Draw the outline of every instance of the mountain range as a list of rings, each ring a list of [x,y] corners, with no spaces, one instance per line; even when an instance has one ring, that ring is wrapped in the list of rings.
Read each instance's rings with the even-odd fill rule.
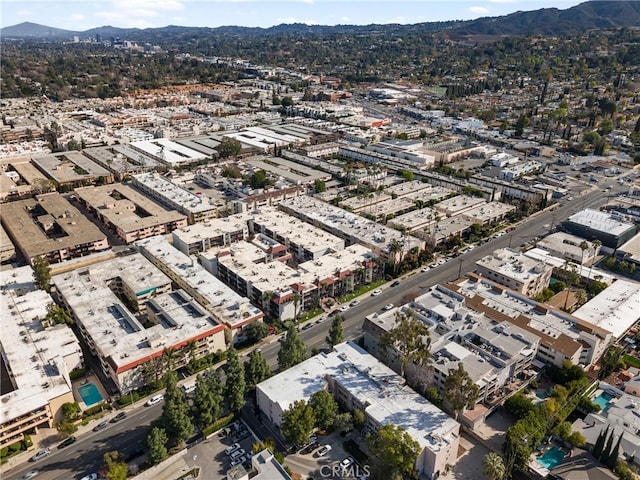
[[[579,33],[587,30],[622,27],[640,27],[640,1],[592,0],[567,9],[547,8],[524,12],[520,11],[504,16],[483,18],[467,21],[435,22],[406,25],[375,25],[361,26],[349,25],[327,26],[296,24],[283,24],[267,28],[258,28],[226,26],[216,28],[168,26],[160,28],[132,29],[104,26],[80,32],[67,30],[26,22],[0,29],[0,37],[5,38],[23,38],[57,40],[69,40],[76,36],[82,39],[95,37],[99,35],[104,38],[117,37],[138,41],[152,41],[162,38],[167,39],[174,35],[206,34],[235,36],[320,35],[335,33],[362,33],[376,31],[380,33],[419,29],[425,32],[440,32],[452,37],[475,35],[503,36],[508,35],[558,35]]]

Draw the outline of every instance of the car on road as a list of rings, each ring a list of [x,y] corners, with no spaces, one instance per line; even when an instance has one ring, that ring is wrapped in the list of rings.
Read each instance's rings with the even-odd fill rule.
[[[225,449],[225,453],[226,455],[230,455],[237,450],[238,450],[241,448],[239,444],[237,443],[235,443]]]
[[[45,457],[51,453],[52,452],[48,448],[44,448],[36,453],[36,454],[29,459],[30,462],[37,462],[38,460],[42,460]]]
[[[97,480],[98,476],[98,474],[96,473],[91,473],[87,475],[86,475],[79,480]]]
[[[390,310],[395,307],[393,303],[389,303],[387,304],[382,308],[386,311]]]
[[[319,451],[318,449],[317,455],[318,457],[322,457],[326,455],[328,452],[332,450],[332,449],[331,445],[325,444]]]
[[[120,412],[110,420],[111,423],[115,423],[123,419],[127,416],[126,412]]]
[[[101,422],[93,428],[93,431],[96,432],[100,431],[108,427],[108,423],[106,422]]]
[[[20,480],[29,480],[35,477],[40,473],[39,470],[31,470],[33,471],[29,471],[24,475],[22,476]]]
[[[393,282],[393,284],[392,282],[390,286],[393,287],[397,286],[401,283],[399,282],[401,281],[397,280]]]
[[[430,267],[428,266],[426,266],[422,268],[421,271],[423,273],[425,273],[429,271],[430,269]]]
[[[340,466],[342,470],[344,470],[352,466],[355,462],[356,461],[352,458],[354,457],[347,457],[340,462]]]
[[[313,326],[313,322],[308,322],[303,325],[302,330],[306,330],[309,329]]]
[[[356,300],[353,300],[350,304],[349,303],[350,307],[354,307],[360,304],[360,300],[354,299]]]
[[[47,456],[51,453],[49,448],[46,448],[39,451],[32,456],[28,461],[35,462]]]
[[[349,309],[349,305],[343,305],[340,307],[340,311],[345,312]]]
[[[373,291],[371,295],[373,296],[377,296],[381,294],[382,294],[382,290],[381,289],[377,289]]]
[[[77,441],[75,440],[77,440],[75,436],[71,436],[67,438],[60,443],[57,448],[60,449],[62,449],[66,447],[71,445]]]
[[[324,322],[327,318],[328,317],[320,317],[316,322],[316,324],[320,324]]]
[[[147,406],[151,406],[155,405],[159,403],[164,399],[163,394],[157,394],[150,398],[145,404]]]

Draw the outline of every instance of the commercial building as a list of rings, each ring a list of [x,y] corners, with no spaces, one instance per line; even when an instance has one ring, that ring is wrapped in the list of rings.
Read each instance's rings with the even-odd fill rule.
[[[163,353],[168,350],[174,351],[173,368],[184,366],[190,359],[225,349],[224,327],[190,296],[181,290],[172,290],[171,280],[139,253],[109,260],[53,276],[52,280],[60,300],[70,311],[86,344],[99,361],[99,365],[105,375],[113,381],[120,393],[126,393],[145,384],[148,379],[144,376],[152,367],[160,377],[168,366],[163,361]],[[141,316],[147,317],[145,323],[140,320]]]
[[[516,210],[516,206],[500,202],[495,201],[479,205],[461,214],[462,217],[471,221],[476,224],[485,225],[492,225],[506,218],[509,213]]]
[[[594,244],[574,235],[569,234],[562,232],[557,232],[549,235],[537,242],[537,247],[546,250],[549,254],[562,259],[568,258],[572,261],[582,265],[591,265],[597,257],[599,249]],[[583,249],[581,245],[587,247]]]
[[[54,302],[48,293],[35,288],[32,269],[28,266],[17,269],[3,271],[0,277],[1,290],[0,305],[1,353],[0,370],[2,390],[0,397],[0,449],[23,439],[26,433],[41,427],[51,428],[62,419],[61,407],[66,402],[75,402],[69,373],[73,370],[84,366],[82,351],[77,339],[69,327],[63,324],[52,325],[46,320],[47,307]]]
[[[499,180],[512,181],[525,175],[536,172],[542,172],[545,167],[544,163],[536,161],[526,161],[513,164],[501,170],[498,175]]]
[[[164,204],[179,211],[187,216],[190,224],[203,221],[209,218],[214,218],[218,216],[217,207],[206,197],[192,192],[170,181],[169,179],[154,172],[144,174],[134,175],[132,185],[146,194]]]
[[[2,225],[17,249],[30,264],[34,258],[39,256],[51,263],[56,263],[72,258],[88,255],[94,252],[105,250],[109,248],[106,236],[71,203],[65,198],[55,193],[36,196],[34,199],[5,203],[2,208]]]
[[[372,250],[374,254],[391,261],[400,261],[413,248],[423,249],[426,241],[410,236],[405,236],[400,232],[369,220],[318,200],[311,197],[299,197],[280,203],[280,209],[288,213],[292,214],[337,236],[344,239],[347,245],[359,243]]]
[[[350,411],[360,409],[365,415],[365,431],[375,432],[386,424],[393,424],[404,429],[419,445],[421,449],[415,465],[416,470],[427,478],[434,479],[444,472],[447,465],[455,464],[459,442],[459,424],[404,384],[404,379],[355,344],[347,342],[335,346],[331,352],[321,353],[262,382],[256,388],[257,404],[264,418],[280,427],[283,412],[290,408],[294,401],[301,400],[308,401],[313,394],[321,390],[328,390],[342,407]]]
[[[162,164],[170,167],[205,161],[210,157],[178,143],[165,138],[135,142],[129,144],[131,148],[143,154],[151,157]]]
[[[317,180],[329,181],[332,177],[331,174],[302,165],[280,157],[269,157],[259,156],[246,159],[245,162],[257,169],[261,169],[278,178],[281,178],[294,185],[307,185],[311,186]]]
[[[464,296],[442,285],[437,285],[402,307],[381,313],[375,313],[366,317],[363,327],[365,349],[382,360],[391,358],[380,344],[381,337],[396,326],[398,314],[412,316],[429,328],[431,343],[432,361],[426,368],[407,364],[406,371],[407,378],[417,384],[433,385],[442,393],[444,389],[444,383],[451,369],[456,369],[460,362],[479,390],[477,403],[493,404],[500,400],[502,388],[520,378],[530,377],[539,342],[538,336],[506,321],[493,320],[472,309],[466,305]],[[483,417],[476,418],[474,413],[462,414],[462,422],[474,423]],[[396,361],[389,364],[397,372],[400,366]]]
[[[616,254],[616,258],[622,261],[626,261],[628,263],[633,263],[636,267],[636,271],[640,271],[640,234],[636,234],[619,248],[617,249]]]
[[[527,296],[534,297],[541,293],[544,288],[548,287],[553,269],[551,265],[533,259],[515,250],[504,248],[495,251],[491,254],[484,257],[476,262],[476,272],[480,275]]]
[[[243,327],[255,321],[261,321],[264,315],[260,309],[253,306],[247,298],[236,293],[217,278],[212,275],[190,257],[181,252],[170,244],[161,235],[136,242],[143,255],[165,274],[180,288],[195,299],[213,318],[216,322],[224,325],[226,342],[231,345],[243,339]]]
[[[465,277],[448,284],[448,288],[465,297],[465,305],[471,309],[499,322],[506,321],[540,337],[539,347],[536,356],[537,360],[560,367],[567,361],[586,368],[597,362],[604,353],[614,338],[611,332],[599,326],[545,304],[537,302],[522,294],[505,288],[494,282],[472,273]]]
[[[0,263],[3,263],[9,261],[15,257],[16,251],[14,246],[3,227],[0,224]]]
[[[585,209],[569,217],[566,221],[562,222],[562,228],[570,233],[590,241],[597,240],[601,241],[602,245],[614,249],[620,247],[632,238],[636,234],[637,230],[636,225],[626,222],[619,214],[590,209]]]
[[[440,202],[435,205],[434,208],[441,216],[451,217],[463,214],[475,208],[485,204],[488,202],[483,198],[473,197],[465,195],[460,195]]]
[[[182,228],[188,225],[187,217],[174,210],[168,209],[159,203],[155,202],[128,185],[122,184],[113,184],[99,187],[86,187],[75,189],[75,195],[79,202],[105,226],[116,233],[124,242],[128,243],[151,236],[169,233],[178,228]]]

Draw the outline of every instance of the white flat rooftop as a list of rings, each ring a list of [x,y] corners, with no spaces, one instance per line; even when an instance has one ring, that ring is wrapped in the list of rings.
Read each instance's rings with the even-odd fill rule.
[[[145,153],[150,155],[164,163],[175,165],[194,162],[207,159],[207,156],[197,151],[175,142],[168,139],[161,138],[157,139],[135,142],[129,144],[133,147],[140,150]]]
[[[586,209],[571,215],[567,221],[577,224],[588,227],[594,230],[605,232],[612,235],[619,236],[623,234],[629,230],[634,228],[633,224],[624,222],[616,218],[611,214],[609,213],[591,209]]]

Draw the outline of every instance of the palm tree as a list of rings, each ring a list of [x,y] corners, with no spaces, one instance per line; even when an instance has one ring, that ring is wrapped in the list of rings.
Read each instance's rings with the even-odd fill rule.
[[[580,244],[579,246],[581,250],[581,259],[580,272],[580,276],[582,276],[582,270],[584,262],[584,252],[589,249],[589,243],[583,240]]]
[[[602,242],[598,239],[592,240],[592,244],[594,249],[594,259],[595,261],[595,257],[598,255]],[[587,283],[590,283],[590,276],[592,267],[595,262],[592,262],[589,269],[588,274]]]
[[[504,462],[502,457],[494,452],[490,452],[484,457],[483,464],[483,472],[488,480],[502,480],[505,478],[506,470]]]
[[[271,291],[265,291],[262,295],[262,305],[264,313],[268,316],[270,311],[270,305],[271,301],[275,295],[275,292]]]
[[[298,324],[298,319],[299,313],[298,308],[301,303],[302,297],[297,291],[293,293],[294,311],[294,322],[297,326]]]
[[[164,369],[167,370],[173,370],[175,363],[176,357],[175,353],[176,353],[174,349],[170,348],[165,348],[163,351],[162,355],[162,359],[164,364]]]
[[[566,265],[568,267],[565,271],[567,283],[567,293],[565,298],[565,302],[563,310],[567,309],[568,300],[572,285],[573,286],[579,280],[579,276],[575,270],[575,264],[570,264],[567,260]]]

